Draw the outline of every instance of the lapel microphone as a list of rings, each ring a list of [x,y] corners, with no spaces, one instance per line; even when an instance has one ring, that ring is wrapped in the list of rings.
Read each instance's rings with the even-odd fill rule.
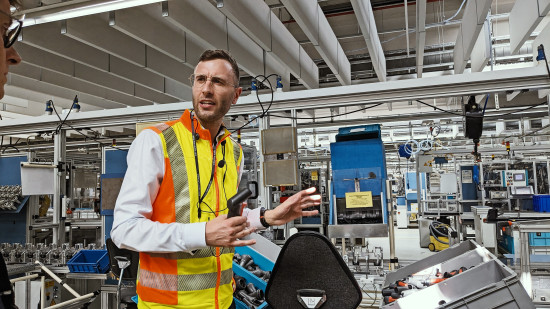
[[[223,157],[222,160],[219,161],[218,166],[219,168],[223,168],[225,165],[225,145],[226,141],[224,139],[221,143],[222,149],[222,153]]]

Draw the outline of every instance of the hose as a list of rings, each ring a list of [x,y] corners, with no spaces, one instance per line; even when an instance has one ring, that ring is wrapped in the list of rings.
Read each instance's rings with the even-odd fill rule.
[[[449,245],[448,241],[446,242],[438,238],[441,237],[448,237],[448,232],[449,226],[446,224],[436,221],[432,221],[429,226],[430,234],[434,239],[440,243],[444,244]],[[438,230],[440,228],[444,228],[447,230],[447,234],[444,233]]]

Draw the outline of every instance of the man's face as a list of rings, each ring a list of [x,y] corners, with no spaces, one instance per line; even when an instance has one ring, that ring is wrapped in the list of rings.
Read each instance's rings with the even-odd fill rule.
[[[6,49],[2,41],[0,41],[0,98],[4,97],[4,85],[6,84],[9,65],[15,65],[21,62],[21,58],[12,46]],[[1,32],[3,38],[7,30],[11,23],[10,12],[10,7],[9,0],[0,0],[0,11],[3,11],[0,14],[0,20]]]
[[[213,124],[217,125],[221,123],[224,116],[229,110],[231,105],[236,103],[238,98],[242,91],[241,87],[235,87],[235,77],[230,63],[221,59],[217,59],[199,62],[194,71],[195,81],[192,89],[193,105],[196,114],[204,127]]]

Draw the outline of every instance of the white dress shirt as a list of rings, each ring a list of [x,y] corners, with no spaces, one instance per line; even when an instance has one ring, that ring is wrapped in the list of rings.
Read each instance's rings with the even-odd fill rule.
[[[158,134],[152,130],[146,129],[141,132],[133,142],[128,153],[127,160],[128,167],[115,205],[113,226],[111,232],[111,238],[118,247],[143,252],[188,252],[207,247],[205,237],[205,230],[206,222],[184,224],[180,223],[161,223],[150,220],[153,210],[152,204],[154,203],[163,179],[165,169],[162,143]],[[247,216],[251,228],[264,229],[259,219],[260,208],[252,210],[245,208],[242,216]],[[241,163],[240,178],[244,163],[244,157]]]

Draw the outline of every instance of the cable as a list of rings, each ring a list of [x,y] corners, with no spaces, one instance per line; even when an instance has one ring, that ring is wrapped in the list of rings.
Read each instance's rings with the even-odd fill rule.
[[[65,124],[68,126],[73,130],[80,134],[81,135],[87,138],[89,138],[96,142],[97,143],[102,147],[106,145],[100,141],[96,138],[92,136],[89,136],[81,132],[80,133],[81,128],[77,128],[79,129],[73,127],[69,124]],[[129,150],[125,149],[119,148],[116,146],[110,145],[105,147],[110,147],[120,151],[124,151],[126,152]],[[97,133],[99,132],[95,131],[93,132],[97,132]]]
[[[465,116],[461,113],[457,113],[442,109],[430,104],[424,102],[419,100],[414,100],[417,101],[417,102],[430,107],[435,108],[433,109],[437,110],[451,114],[459,116]],[[475,117],[480,117],[478,116],[472,116]]]
[[[516,136],[512,135],[504,137],[503,140],[510,139],[508,138],[514,137],[521,138],[523,137],[532,135],[542,130],[548,128],[546,127],[550,127],[550,124],[543,126],[543,127],[536,130],[522,135]]]
[[[458,14],[462,9],[462,8],[466,2],[466,0],[463,0],[463,1],[459,8],[455,13],[454,15],[447,19],[442,22],[443,25],[447,23],[456,17]]]
[[[46,102],[50,102],[52,106],[53,110],[57,116],[61,123],[62,120],[60,116],[57,111],[55,106],[53,100],[49,100]]]
[[[65,123],[65,122],[69,116],[72,111],[72,104],[71,107],[68,112],[66,116],[63,120],[58,126],[55,131],[56,134],[58,134],[62,128]],[[75,97],[75,101],[77,99],[76,95]],[[52,103],[53,105],[53,100]]]
[[[70,110],[64,120],[62,120],[58,112],[57,111],[55,106],[53,100],[49,100],[48,102],[50,102],[55,113],[60,121],[60,123],[54,132],[54,134],[59,134],[60,131],[63,125],[66,125],[70,127],[70,128],[78,133],[83,136],[91,139],[98,143],[102,148],[105,144],[101,142],[96,138],[91,136],[89,136],[79,131],[82,129],[76,129],[72,126],[70,124],[66,123],[65,122],[69,115],[72,109]],[[120,151],[129,151],[126,149],[122,149],[112,145],[108,146],[110,147]],[[100,134],[100,133],[94,130],[90,129],[92,131],[98,134]],[[77,96],[75,96],[75,101],[77,98]],[[74,100],[73,103],[74,105]]]
[[[496,116],[504,116],[531,109],[538,106],[543,105],[548,103],[547,101],[545,102],[539,103],[520,110],[515,110],[508,113],[500,114]],[[417,102],[433,108],[437,110],[451,114],[458,116],[465,116],[462,114],[456,113],[442,109],[424,102],[419,100],[414,100],[417,101]],[[482,115],[472,115],[468,117],[485,117]]]
[[[463,0],[462,4],[452,17],[441,22],[435,23],[431,25],[434,26],[439,26],[444,25],[449,22],[457,16],[462,9],[463,6],[466,2],[466,0]],[[405,32],[404,33],[380,42],[382,44],[389,42],[404,36],[408,34]],[[364,48],[355,49],[355,50],[346,51],[345,53],[348,54],[363,50],[368,49],[368,47],[364,47]],[[417,31],[415,30],[417,29],[412,29],[407,33],[409,34]]]
[[[549,74],[549,78],[550,76],[550,68],[548,62],[548,60],[546,56],[545,51],[543,44],[540,44],[540,46],[542,50],[545,60],[545,62],[548,74]]]
[[[335,115],[328,116],[314,117],[291,117],[287,116],[271,115],[270,116],[274,117],[290,119],[294,119],[298,120],[300,119],[313,120],[319,119],[332,118],[346,115],[350,114],[369,109],[379,106],[386,103],[379,103],[374,105],[363,108],[353,111]]]
[[[254,77],[255,80],[258,81],[258,84],[266,82],[269,84],[269,88],[271,93],[271,98],[269,104],[267,108],[264,108],[263,104],[259,96],[259,92],[257,90],[256,92],[256,96],[262,110],[262,113],[258,116],[257,116],[250,120],[240,127],[230,132],[230,135],[245,127],[246,126],[259,118],[261,118],[265,117],[271,107],[273,103],[274,97],[274,91],[271,82],[269,81],[269,77],[276,76],[278,75],[274,73],[267,76],[261,75],[261,74]],[[263,77],[263,80],[259,81],[259,77]]]
[[[483,116],[485,113],[486,108],[490,94],[487,94],[487,95],[484,106],[482,114]]]

